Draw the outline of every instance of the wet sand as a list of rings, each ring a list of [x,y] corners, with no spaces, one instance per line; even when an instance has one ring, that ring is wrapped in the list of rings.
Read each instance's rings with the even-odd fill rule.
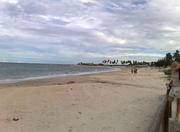
[[[165,90],[164,86],[166,81],[164,74],[157,69],[153,68],[140,68],[137,75],[132,75],[129,68],[122,67],[120,71],[87,75],[64,77],[46,79],[25,81],[19,83],[0,86],[0,131],[5,132],[145,132],[148,130],[158,108],[162,102],[163,95],[165,94]]]

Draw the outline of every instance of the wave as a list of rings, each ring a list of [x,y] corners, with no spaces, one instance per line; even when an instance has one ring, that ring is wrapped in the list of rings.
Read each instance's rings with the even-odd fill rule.
[[[0,80],[0,84],[2,85],[3,84],[11,84],[20,82],[25,81],[32,80],[45,79],[59,77],[73,76],[84,75],[94,74],[103,73],[109,72],[120,71],[120,69],[116,68],[112,68],[110,69],[98,70],[87,72],[83,72],[68,74],[70,73],[66,74],[56,74],[52,75],[40,76],[32,77],[34,76],[25,78],[17,79],[6,79]]]

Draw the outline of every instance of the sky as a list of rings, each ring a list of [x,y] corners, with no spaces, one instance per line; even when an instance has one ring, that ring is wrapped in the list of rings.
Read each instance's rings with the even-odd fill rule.
[[[47,63],[64,63],[69,64],[81,62],[93,62],[97,63],[102,61],[103,59],[136,60],[154,61],[164,56],[168,52],[173,52],[177,49],[180,49],[180,0],[0,0],[0,62],[24,62]]]

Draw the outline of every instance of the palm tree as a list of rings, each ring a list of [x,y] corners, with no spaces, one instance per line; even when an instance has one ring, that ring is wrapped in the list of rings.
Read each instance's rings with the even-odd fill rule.
[[[180,62],[180,54],[179,50],[176,50],[176,51],[173,56],[174,60],[178,62]]]

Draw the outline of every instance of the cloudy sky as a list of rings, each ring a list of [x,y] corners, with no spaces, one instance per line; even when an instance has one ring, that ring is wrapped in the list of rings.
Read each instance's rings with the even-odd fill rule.
[[[176,49],[180,49],[180,0],[0,0],[0,61],[23,62],[57,63],[76,63],[81,61],[90,62],[99,62],[104,59],[132,59],[151,61],[162,57],[167,52],[172,52]]]

